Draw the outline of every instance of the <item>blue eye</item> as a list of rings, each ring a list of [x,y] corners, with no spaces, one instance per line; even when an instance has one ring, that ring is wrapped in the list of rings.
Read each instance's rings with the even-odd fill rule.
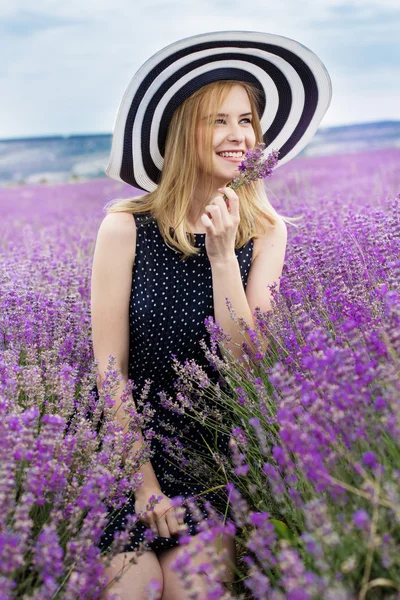
[[[252,122],[251,119],[247,118],[243,118],[242,121],[248,121],[246,122],[250,123]],[[215,122],[217,123],[219,121],[224,121],[224,119],[222,118],[217,118]]]

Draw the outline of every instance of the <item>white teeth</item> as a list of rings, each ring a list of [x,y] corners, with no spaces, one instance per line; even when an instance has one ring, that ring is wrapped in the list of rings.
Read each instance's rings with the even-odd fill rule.
[[[225,157],[230,157],[239,158],[243,156],[243,152],[221,152],[223,153],[218,153],[220,156]]]

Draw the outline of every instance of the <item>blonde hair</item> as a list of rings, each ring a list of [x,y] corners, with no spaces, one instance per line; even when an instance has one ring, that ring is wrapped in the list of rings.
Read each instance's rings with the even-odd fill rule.
[[[112,212],[150,213],[155,218],[161,234],[168,245],[182,253],[182,260],[199,253],[200,249],[194,246],[194,237],[187,222],[187,218],[198,179],[199,160],[196,144],[196,133],[202,114],[210,115],[208,124],[203,133],[205,169],[210,174],[208,190],[204,197],[204,207],[209,203],[213,174],[213,127],[219,109],[234,85],[242,85],[247,92],[253,116],[253,126],[257,143],[264,142],[258,112],[259,94],[258,89],[247,83],[230,80],[213,82],[204,86],[187,98],[175,111],[169,125],[165,147],[164,160],[160,181],[156,189],[147,194],[127,199],[117,199],[106,205],[107,213]],[[239,198],[239,207],[240,221],[237,232],[235,247],[239,248],[251,239],[266,235],[268,225],[265,220],[274,228],[278,217],[293,224],[291,218],[279,216],[268,200],[262,179],[238,187],[236,191]],[[174,230],[171,235],[170,228]]]

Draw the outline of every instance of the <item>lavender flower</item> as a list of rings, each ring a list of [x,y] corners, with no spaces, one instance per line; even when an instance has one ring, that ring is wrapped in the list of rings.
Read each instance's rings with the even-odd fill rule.
[[[245,157],[238,167],[240,174],[232,180],[232,181],[228,186],[235,190],[242,185],[247,184],[258,179],[263,179],[271,176],[274,168],[275,168],[278,162],[279,151],[274,151],[264,158],[263,152],[266,147],[266,143],[260,143],[255,146],[255,148],[246,152]]]
[[[357,528],[361,530],[364,530],[368,532],[370,529],[371,524],[370,523],[370,519],[368,514],[364,509],[360,509],[355,512],[353,516],[354,522]]]
[[[192,507],[206,548],[224,528],[236,537],[238,551],[237,594],[270,600],[303,597],[351,600],[374,579],[399,584],[400,473],[398,467],[400,436],[400,292],[399,149],[388,149],[369,153],[295,159],[271,179],[275,208],[286,215],[305,214],[296,228],[292,227],[280,287],[268,286],[272,311],[255,311],[256,327],[268,349],[263,353],[261,343],[254,362],[248,351],[242,362],[222,360],[217,348],[229,338],[211,315],[206,323],[212,345],[201,344],[211,372],[221,375],[216,385],[203,367],[191,361],[176,365],[176,395],[159,395],[166,408],[189,414],[211,430],[209,455],[190,456],[173,433],[161,443],[181,460],[181,468],[197,475],[204,494],[211,487],[228,505],[206,520]],[[0,189],[0,237],[2,241],[0,287],[0,596],[8,599],[23,597],[98,600],[106,582],[98,542],[107,520],[106,502],[118,509],[129,491],[142,485],[138,469],[151,454],[147,446],[139,456],[129,454],[138,427],[144,427],[153,413],[146,394],[153,392],[148,379],[143,392],[135,389],[135,399],[142,402],[143,414],[136,414],[126,393],[125,404],[133,426],[125,437],[113,423],[113,390],[120,379],[113,363],[99,402],[91,394],[96,368],[92,361],[89,302],[91,254],[98,223],[93,217],[99,209],[99,199],[121,191],[100,180],[73,186],[30,186]],[[204,561],[211,597],[224,597],[217,580],[222,566],[215,554]],[[188,587],[198,574],[189,551],[176,564]],[[256,175],[258,152],[246,158],[237,183]],[[135,524],[134,518],[114,541],[112,551],[121,550]],[[226,440],[226,455],[211,445],[216,433]],[[121,470],[120,457],[125,450],[130,458]],[[390,588],[373,590],[389,597]],[[179,538],[184,550],[191,537]],[[237,442],[230,453],[229,437]],[[159,594],[155,584],[148,593]]]

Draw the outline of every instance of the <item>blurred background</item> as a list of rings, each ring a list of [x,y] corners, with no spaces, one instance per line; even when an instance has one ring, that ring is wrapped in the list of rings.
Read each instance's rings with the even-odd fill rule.
[[[244,3],[236,0],[166,0],[139,2],[132,0],[71,0],[67,3],[51,0],[40,0],[40,5],[24,0],[0,0],[0,51],[3,59],[0,65],[0,186],[15,186],[27,183],[73,182],[103,177],[110,149],[115,116],[128,83],[142,63],[165,46],[181,38],[205,32],[229,30],[264,31],[295,39],[316,53],[324,63],[332,79],[333,93],[332,102],[314,137],[297,157],[343,154],[382,148],[400,147],[400,0],[348,0],[344,3],[333,0],[310,0],[306,3],[290,0],[275,4],[259,0]]]

